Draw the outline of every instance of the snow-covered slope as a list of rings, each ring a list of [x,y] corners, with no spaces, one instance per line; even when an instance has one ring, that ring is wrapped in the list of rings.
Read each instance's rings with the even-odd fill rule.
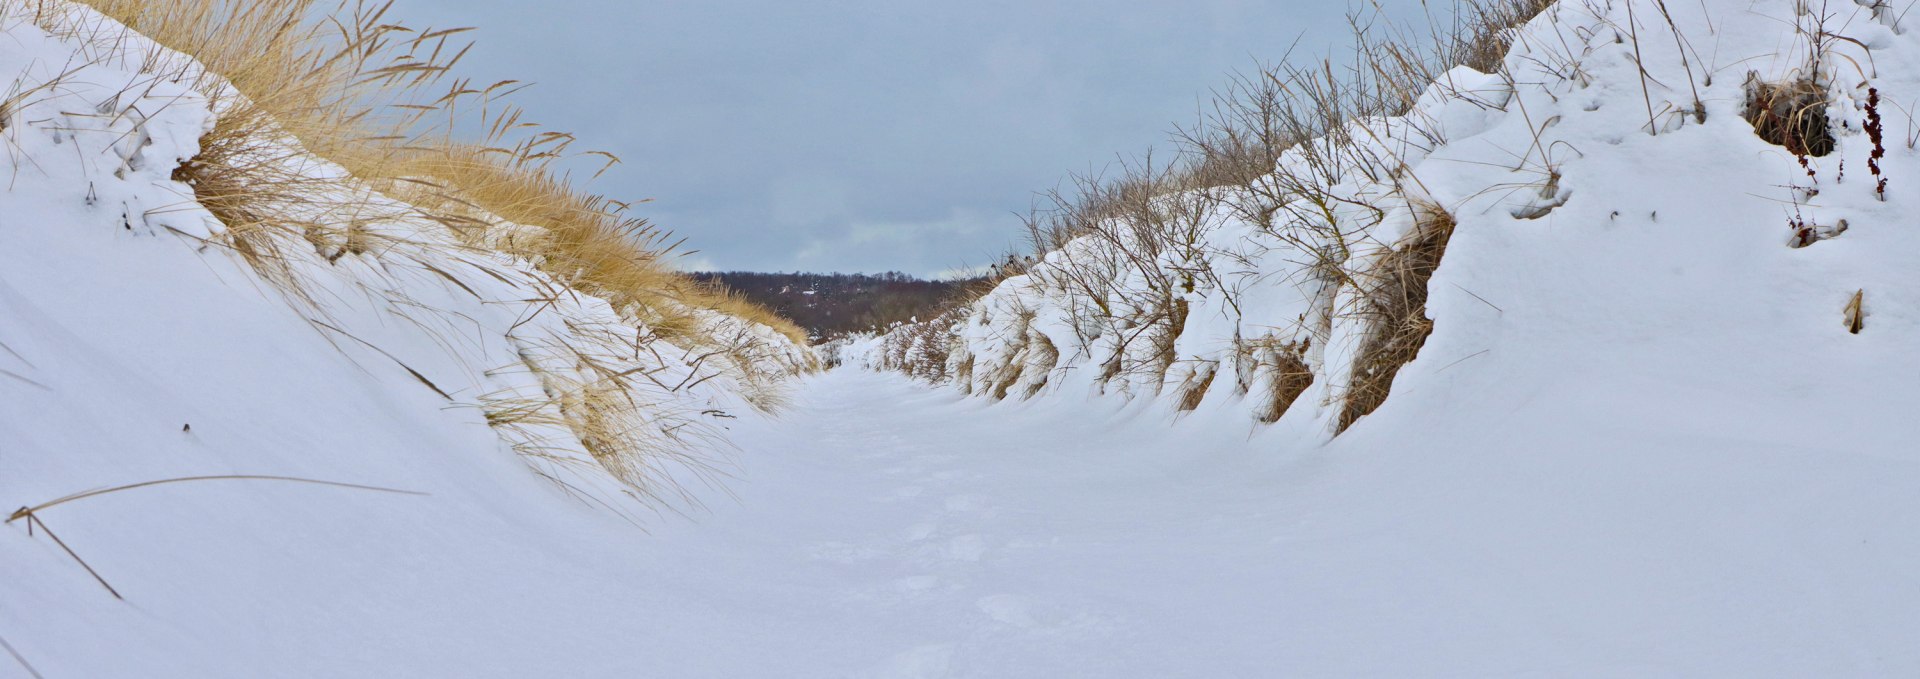
[[[1317,197],[1338,199],[1327,223],[1257,225],[1214,197],[1163,195],[1165,211],[1196,217],[1193,244],[1144,269],[1110,241],[1078,240],[946,320],[836,346],[839,359],[954,381],[975,397],[911,388],[904,378],[844,370],[801,379],[792,420],[761,418],[742,395],[810,365],[813,354],[749,323],[761,360],[713,363],[514,258],[457,246],[427,223],[381,223],[378,252],[301,241],[287,252],[312,304],[294,298],[219,244],[220,226],[172,174],[214,119],[200,93],[113,56],[162,54],[130,34],[53,37],[16,12],[0,23],[0,72],[20,75],[0,122],[9,182],[0,195],[0,498],[23,509],[0,535],[0,676],[400,676],[1905,676],[1920,672],[1920,457],[1916,419],[1920,227],[1904,209],[1920,179],[1905,102],[1920,97],[1920,41],[1889,13],[1852,2],[1802,16],[1793,1],[1666,3],[1562,2],[1520,30],[1503,77],[1455,69],[1404,117],[1350,127],[1341,174]],[[1420,310],[1434,325],[1382,404],[1336,436],[1372,324],[1382,266],[1439,223],[1452,226]],[[1822,35],[1837,148],[1806,168],[1743,120],[1749,70],[1776,81],[1811,67],[1807,36]],[[652,501],[629,497],[623,460],[695,485]],[[592,433],[655,443],[652,457],[606,459]],[[1110,265],[1112,298],[1084,294],[1087,264]],[[700,523],[644,520],[704,500],[713,508]],[[700,484],[714,462],[745,477],[732,492]],[[176,479],[152,485],[54,503],[83,491]],[[750,453],[725,466],[727,436]],[[1877,115],[1886,157],[1863,129]]]
[[[1519,29],[1500,75],[1455,68],[1425,93],[1404,117],[1352,122],[1336,141],[1313,141],[1282,156],[1278,178],[1334,173],[1311,194],[1269,209],[1278,217],[1266,227],[1243,218],[1258,193],[1161,196],[1162,213],[1197,204],[1195,247],[1139,258],[1151,249],[1084,235],[938,325],[897,329],[855,359],[873,367],[914,370],[988,397],[1130,396],[1269,419],[1301,446],[1326,440],[1341,428],[1342,407],[1372,367],[1356,363],[1379,324],[1370,297],[1395,256],[1421,237],[1422,222],[1453,222],[1442,261],[1425,286],[1432,334],[1394,381],[1386,405],[1354,433],[1486,415],[1520,427],[1515,408],[1538,407],[1572,420],[1560,436],[1585,439],[1591,431],[1754,433],[1844,449],[1886,450],[1913,431],[1887,408],[1910,397],[1920,280],[1911,273],[1920,230],[1905,206],[1920,178],[1907,102],[1920,95],[1920,41],[1889,8],[1869,2],[1665,3],[1562,2]],[[1836,149],[1808,159],[1762,140],[1744,116],[1754,84],[1805,78],[1817,68]],[[1172,312],[1142,306],[1155,276],[1176,281]],[[1288,378],[1312,380],[1291,406],[1274,413],[1273,384]],[[1565,400],[1543,401],[1543,389],[1574,384]],[[1877,115],[1885,158],[1866,129]]]
[[[1127,401],[1129,417],[1169,422],[1204,447],[1223,429],[1304,481],[1268,520],[1307,557],[1275,564],[1270,575],[1322,596],[1293,608],[1276,605],[1274,642],[1348,650],[1277,665],[1307,676],[1902,676],[1916,672],[1911,640],[1920,630],[1920,445],[1920,353],[1920,218],[1920,155],[1914,152],[1912,102],[1920,96],[1920,32],[1885,3],[1754,2],[1666,2],[1671,28],[1655,2],[1560,2],[1519,31],[1503,77],[1456,69],[1404,119],[1360,122],[1402,167],[1389,182],[1345,174],[1338,193],[1382,199],[1337,210],[1354,254],[1337,262],[1353,281],[1365,281],[1383,248],[1404,243],[1415,212],[1436,205],[1456,221],[1424,306],[1433,334],[1396,376],[1385,404],[1339,434],[1340,415],[1368,319],[1355,313],[1363,288],[1328,280],[1311,252],[1223,209],[1205,221],[1201,261],[1159,261],[1160,272],[1214,271],[1194,284],[1167,371],[1105,372],[1115,357],[1150,365],[1151,347],[1114,348],[1135,326],[1087,310],[1126,299],[1092,299],[1073,285],[1078,263],[1107,260],[1100,239],[1081,238],[962,311],[935,376],[999,409],[1098,410]],[[1806,160],[1761,139],[1746,118],[1751,72],[1768,82],[1811,74],[1808,36],[1825,34],[1820,69],[1835,150]],[[1273,424],[1259,424],[1272,376],[1261,350],[1295,349],[1312,384]],[[854,345],[874,369],[907,368],[929,330],[909,328]],[[1192,374],[1216,372],[1194,411],[1179,412]],[[1139,266],[1121,265],[1117,279],[1144,278]],[[1295,613],[1321,624],[1295,627]]]
[[[583,543],[635,540],[632,520],[697,504],[674,485],[712,482],[731,469],[727,430],[816,362],[811,350],[762,325],[696,310],[697,328],[731,338],[733,351],[679,344],[523,260],[462,243],[430,219],[353,224],[361,248],[289,232],[278,260],[299,284],[297,295],[248,264],[176,172],[216,120],[207,99],[167,64],[185,60],[74,4],[0,4],[0,71],[11,84],[0,110],[6,185],[0,192],[0,495],[14,512],[0,554],[0,636],[48,676],[352,676],[450,673],[500,655],[473,654],[475,644],[528,643],[513,674],[525,676],[536,657],[566,652],[581,630],[549,619],[564,610],[514,604],[543,596],[578,604],[612,575],[570,567]],[[292,478],[406,491],[402,493],[267,478],[201,478],[46,504],[83,491],[183,478],[232,476]],[[312,158],[315,177],[339,170]],[[8,658],[0,677],[20,672]]]

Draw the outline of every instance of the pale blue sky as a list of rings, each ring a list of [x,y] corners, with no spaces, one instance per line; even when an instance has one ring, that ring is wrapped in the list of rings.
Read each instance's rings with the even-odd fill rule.
[[[630,1],[588,0],[398,0],[395,10],[410,26],[477,26],[479,44],[466,61],[466,73],[481,81],[514,78],[538,83],[517,99],[534,120],[578,134],[586,146],[615,152],[627,161],[594,184],[616,199],[654,198],[636,212],[688,239],[691,268],[876,272],[893,269],[923,275],[988,262],[1020,241],[1017,213],[1069,171],[1083,171],[1164,143],[1175,124],[1193,121],[1200,99],[1232,70],[1279,59],[1297,38],[1303,57],[1348,45],[1342,0],[1193,0],[1137,2],[958,0],[937,3],[873,0],[822,2],[770,0]],[[1420,22],[1419,0],[1381,0],[1392,18]]]

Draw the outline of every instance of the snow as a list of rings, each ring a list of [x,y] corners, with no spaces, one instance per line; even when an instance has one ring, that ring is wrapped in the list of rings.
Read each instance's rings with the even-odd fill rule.
[[[1456,69],[1405,119],[1367,122],[1459,224],[1430,288],[1435,331],[1382,408],[1335,437],[1332,425],[1360,326],[1333,313],[1349,294],[1302,276],[1297,260],[1250,225],[1216,214],[1205,233],[1211,263],[1242,262],[1234,314],[1220,289],[1198,285],[1177,350],[1183,368],[1211,362],[1222,372],[1196,410],[1177,413],[1172,393],[1182,374],[1098,382],[1105,345],[1073,311],[1086,303],[1043,280],[1059,252],[966,310],[957,336],[984,376],[997,364],[1028,368],[1004,401],[875,370],[892,336],[926,356],[928,334],[855,337],[825,350],[848,367],[795,380],[792,407],[772,418],[741,403],[735,373],[646,398],[729,442],[704,448],[731,476],[709,486],[684,469],[692,502],[644,505],[592,465],[531,463],[486,423],[487,396],[551,388],[512,366],[528,359],[564,376],[567,363],[539,352],[585,328],[628,328],[606,303],[582,295],[535,315],[523,288],[551,282],[521,261],[451,261],[432,248],[296,262],[323,301],[328,330],[230,254],[201,242],[218,227],[169,174],[212,118],[198,94],[106,62],[20,105],[6,123],[8,183],[0,205],[0,499],[24,507],[88,489],[201,474],[280,475],[405,490],[415,495],[258,479],[185,482],[86,498],[35,513],[125,599],[115,599],[45,533],[16,520],[0,531],[0,638],[45,677],[464,676],[964,677],[1155,676],[1907,676],[1920,674],[1920,421],[1915,421],[1920,233],[1906,208],[1920,165],[1902,138],[1888,139],[1889,200],[1877,200],[1865,170],[1864,89],[1841,85],[1839,151],[1815,162],[1822,191],[1799,209],[1809,221],[1851,228],[1803,249],[1787,246],[1799,165],[1738,117],[1746,68],[1777,76],[1793,64],[1790,2],[1671,4],[1677,26],[1710,60],[1706,123],[1666,113],[1650,135],[1631,44],[1613,42],[1625,4],[1566,3],[1521,30],[1513,82]],[[1314,337],[1315,387],[1273,425],[1256,422],[1230,343]],[[1920,92],[1920,45],[1863,9],[1840,32],[1873,47],[1871,84],[1891,101]],[[65,71],[76,47],[15,18],[5,20],[0,69],[32,83]],[[1639,16],[1655,106],[1692,100],[1674,41]],[[665,351],[622,361],[681,381],[703,367]],[[1375,246],[1401,237],[1414,220],[1402,209],[1362,229]],[[1547,148],[1562,179],[1550,197],[1531,187],[1540,159]],[[1865,330],[1848,333],[1842,308],[1865,289]],[[762,368],[791,372],[811,357],[789,345]],[[465,272],[472,294],[415,265]],[[1890,132],[1912,124],[1900,107],[1882,107]],[[1407,132],[1442,133],[1446,144],[1418,149]],[[1577,61],[1580,77],[1545,72]],[[0,676],[27,676],[2,656]]]
[[[1678,31],[1690,41],[1706,122],[1692,119],[1688,72],[1665,24],[1642,3],[1638,62],[1627,34],[1627,3],[1562,3],[1523,29],[1507,65],[1513,82],[1457,68],[1405,118],[1364,123],[1425,193],[1459,222],[1429,289],[1434,335],[1398,376],[1385,406],[1337,437],[1334,432],[1362,322],[1340,316],[1354,295],[1313,275],[1296,249],[1223,212],[1207,221],[1203,267],[1221,273],[1226,286],[1198,285],[1168,374],[1100,376],[1128,325],[1100,326],[1064,271],[1078,262],[1100,261],[1109,244],[1086,237],[1050,254],[1030,274],[1007,279],[954,323],[948,387],[985,402],[1008,375],[1019,376],[1000,408],[1123,407],[1193,438],[1223,429],[1248,439],[1220,450],[1255,451],[1292,470],[1263,487],[1293,509],[1259,519],[1276,531],[1304,519],[1330,533],[1260,563],[1282,594],[1256,624],[1269,631],[1277,674],[1780,676],[1913,674],[1915,631],[1916,502],[1899,489],[1914,487],[1920,426],[1906,412],[1914,399],[1917,281],[1911,262],[1920,234],[1906,206],[1920,168],[1913,148],[1889,134],[1884,203],[1863,171],[1872,145],[1862,131],[1868,86],[1891,98],[1920,91],[1920,45],[1886,13],[1836,2],[1831,30],[1872,46],[1872,72],[1835,75],[1836,153],[1812,160],[1821,192],[1804,197],[1809,178],[1788,152],[1759,140],[1740,115],[1747,69],[1778,79],[1797,64],[1792,3],[1669,3]],[[1274,425],[1257,424],[1259,384],[1234,349],[1240,338],[1310,343],[1314,386]],[[1382,219],[1347,209],[1343,228],[1368,249],[1395,243],[1412,221],[1391,203]],[[921,347],[920,335],[901,329],[842,348],[847,364],[901,370],[887,347]],[[1216,366],[1222,374],[1193,413],[1175,413],[1184,374]],[[1810,223],[1851,225],[1841,236],[1794,249],[1785,223],[1798,210]],[[1860,289],[1869,307],[1862,334],[1847,332],[1844,308]],[[1336,188],[1346,196],[1384,195],[1394,190],[1356,174]],[[1911,129],[1906,110],[1881,104],[1888,129]],[[1373,259],[1363,248],[1343,266],[1364,277]],[[1144,273],[1129,264],[1116,273],[1123,293]],[[1637,63],[1647,64],[1652,102],[1643,102]],[[1168,272],[1203,268],[1192,261],[1165,261]],[[1114,452],[1164,446],[1145,437]],[[1134,346],[1117,355],[1139,362],[1150,349]],[[1546,154],[1560,179],[1548,196]],[[1101,300],[1126,312],[1126,295]]]
[[[1407,198],[1438,203],[1458,220],[1456,234],[1429,288],[1428,313],[1437,328],[1419,359],[1400,374],[1395,392],[1438,391],[1481,399],[1500,394],[1464,390],[1452,381],[1493,374],[1523,376],[1526,385],[1573,370],[1626,371],[1692,385],[1718,384],[1730,398],[1792,390],[1796,401],[1836,417],[1884,402],[1892,375],[1909,373],[1908,357],[1890,348],[1911,341],[1916,317],[1907,254],[1916,248],[1899,186],[1920,171],[1913,149],[1891,133],[1885,166],[1893,196],[1881,203],[1865,170],[1871,145],[1861,130],[1869,85],[1892,100],[1920,89],[1914,38],[1894,31],[1894,15],[1838,2],[1829,29],[1872,46],[1873,77],[1843,65],[1835,76],[1837,153],[1812,160],[1820,192],[1809,199],[1788,186],[1812,184],[1790,153],[1759,140],[1741,116],[1748,69],[1766,78],[1786,77],[1796,63],[1793,3],[1708,3],[1672,9],[1678,32],[1711,57],[1681,56],[1664,22],[1644,16],[1639,49],[1649,71],[1650,102],[1643,102],[1625,3],[1561,3],[1521,30],[1507,64],[1512,80],[1455,68],[1403,118],[1353,123],[1372,131],[1353,134],[1412,177],[1385,185],[1353,166],[1331,192],[1340,197],[1382,197],[1384,216],[1353,206],[1339,211],[1352,256],[1342,263],[1347,276],[1364,280],[1377,252],[1400,240],[1411,224]],[[1015,394],[1039,388],[1048,396],[1141,395],[1170,401],[1184,375],[1216,368],[1238,379],[1216,379],[1200,407],[1259,411],[1260,380],[1242,349],[1265,341],[1310,346],[1304,357],[1315,377],[1312,389],[1276,424],[1309,445],[1331,438],[1365,320],[1350,312],[1357,293],[1313,271],[1302,249],[1220,209],[1205,222],[1197,261],[1159,261],[1164,271],[1212,271],[1185,298],[1191,306],[1168,373],[1101,377],[1110,358],[1145,364],[1154,348],[1139,340],[1117,351],[1116,344],[1133,336],[1143,273],[1099,238],[1080,238],[974,304],[954,331],[958,344],[949,361],[963,390],[979,395],[1003,375],[1020,374]],[[1117,294],[1096,301],[1076,286],[1069,268],[1119,259]],[[1869,228],[1799,250],[1786,247],[1787,220],[1798,214],[1811,223]],[[1848,299],[1865,289],[1871,329],[1859,336],[1837,333]],[[1887,130],[1911,129],[1905,110],[1882,103]],[[1694,121],[1688,64],[1695,73],[1707,122]],[[1114,322],[1086,313],[1098,301],[1117,309]],[[1052,361],[1030,349],[1043,339],[1060,354]],[[884,356],[870,353],[856,363],[889,368]],[[1863,65],[1870,60],[1849,43],[1840,52]],[[1292,151],[1280,163],[1290,168],[1307,162]],[[1658,134],[1650,134],[1647,106],[1656,111]]]
[[[50,676],[138,675],[159,658],[178,676],[881,676],[1702,676],[1902,675],[1920,665],[1912,644],[1916,522],[1909,497],[1914,464],[1802,447],[1685,439],[1640,450],[1534,449],[1493,464],[1473,459],[1485,446],[1561,439],[1550,420],[1518,430],[1462,421],[1427,447],[1273,454],[1279,436],[1225,426],[1177,426],[1141,407],[1059,400],[993,404],[926,389],[898,376],[844,369],[810,379],[787,417],[736,426],[734,439],[757,454],[726,500],[696,520],[661,522],[644,535],[623,524],[500,485],[516,470],[501,468],[492,488],[457,476],[418,499],[322,489],[182,486],[65,508],[49,522],[130,598],[116,603],[56,553],[15,537],[22,587],[9,589],[5,635]],[[119,653],[83,652],[109,638]]]

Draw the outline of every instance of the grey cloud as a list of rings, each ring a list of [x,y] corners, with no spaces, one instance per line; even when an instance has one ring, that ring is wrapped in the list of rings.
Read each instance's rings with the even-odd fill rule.
[[[1020,238],[1014,214],[1063,176],[1163,142],[1172,125],[1192,119],[1199,97],[1232,69],[1279,57],[1298,35],[1309,52],[1345,43],[1345,6],[1339,2],[1222,0],[1135,2],[793,2],[789,1],[615,2],[600,0],[402,0],[396,11],[413,24],[478,26],[480,42],[465,67],[476,80],[515,78],[539,83],[518,102],[535,118],[627,159],[595,186],[618,198],[656,198],[637,212],[685,237],[699,251],[687,264],[735,269],[898,270],[924,274],[990,261]],[[1388,3],[1413,19],[1416,0]]]

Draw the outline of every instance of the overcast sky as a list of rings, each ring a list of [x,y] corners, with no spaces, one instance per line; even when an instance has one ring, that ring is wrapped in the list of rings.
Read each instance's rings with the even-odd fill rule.
[[[924,276],[987,263],[1021,241],[1016,214],[1068,172],[1097,169],[1117,156],[1163,145],[1173,125],[1193,121],[1201,96],[1233,70],[1280,58],[1297,38],[1307,56],[1347,45],[1343,0],[1012,1],[950,0],[934,3],[893,0],[399,0],[395,10],[410,26],[477,26],[479,43],[464,64],[478,82],[512,78],[538,83],[517,98],[534,120],[578,134],[585,146],[615,152],[627,161],[593,186],[621,199],[653,198],[637,213],[687,238],[693,254],[683,267],[780,271],[903,271]],[[1417,20],[1418,0],[1385,0],[1391,18]]]

